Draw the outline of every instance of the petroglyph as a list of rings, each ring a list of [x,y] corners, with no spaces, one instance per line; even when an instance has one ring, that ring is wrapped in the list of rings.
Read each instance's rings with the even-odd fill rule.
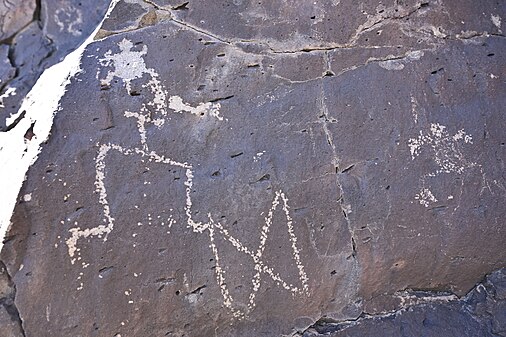
[[[152,78],[142,86],[149,88],[156,96],[150,103],[157,111],[166,114],[165,108],[166,95],[158,78],[158,74],[154,69],[146,67],[143,57],[147,52],[147,46],[144,45],[141,51],[131,50],[135,46],[130,40],[124,39],[118,43],[120,53],[113,54],[111,50],[107,51],[102,59],[99,60],[100,65],[107,67],[113,66],[115,70],[109,70],[105,78],[100,80],[101,84],[106,86],[110,86],[112,80],[116,77],[123,81],[128,92],[131,93],[131,81],[142,78],[146,74]],[[98,71],[97,80],[100,75]]]
[[[419,119],[418,112],[418,104],[415,97],[411,96],[411,107],[413,119],[414,123],[417,124],[418,122],[418,117]]]
[[[60,62],[55,64],[44,71],[30,91],[23,100],[17,112],[6,119],[6,125],[14,127],[8,132],[0,132],[0,165],[2,173],[7,174],[11,177],[3,182],[2,190],[19,191],[24,180],[26,171],[37,159],[41,150],[41,145],[49,137],[54,117],[58,110],[60,100],[72,78],[81,72],[81,58],[87,46],[91,44],[102,23],[109,15],[119,0],[112,0],[102,21],[80,46],[68,55]],[[10,218],[14,207],[15,199],[9,199],[10,193],[0,195],[0,239],[0,247],[2,246],[3,238],[10,225]],[[9,88],[0,98],[0,106],[7,94],[12,95],[16,94],[15,88]],[[25,138],[26,131],[32,127],[33,137],[30,139]]]
[[[501,32],[501,17],[498,15],[491,15],[491,19],[493,24],[497,27],[500,32]]]
[[[83,23],[83,19],[82,12],[76,8],[69,5],[67,5],[62,8],[57,9],[54,15],[54,19],[60,30],[60,31],[64,31],[69,33],[75,36],[79,36],[82,35],[82,31],[78,27]]]
[[[428,207],[430,203],[437,202],[437,198],[432,193],[426,186],[428,179],[443,174],[453,173],[459,175],[463,174],[467,170],[479,165],[466,159],[463,152],[463,144],[472,144],[472,136],[467,134],[463,129],[459,130],[453,135],[448,132],[446,127],[438,123],[432,123],[428,132],[420,131],[418,138],[409,138],[408,145],[413,160],[420,156],[423,151],[427,151],[437,165],[437,169],[422,176],[420,180],[422,186],[420,192],[414,197],[421,205]]]
[[[427,188],[422,188],[422,189],[415,197],[415,199],[419,201],[420,204],[426,207],[428,207],[429,206],[431,202],[436,202],[438,201],[434,196],[431,191]]]
[[[182,98],[178,96],[171,96],[169,99],[169,107],[175,111],[180,113],[187,112],[197,115],[204,116],[207,114],[218,119],[218,120],[223,121],[223,117],[219,116],[219,110],[221,106],[220,103],[209,103],[211,102],[204,103],[200,103],[197,107],[193,107],[183,102]]]
[[[139,112],[125,112],[123,116],[136,118],[141,147],[126,148],[114,143],[97,143],[98,153],[95,159],[95,190],[103,210],[102,224],[93,228],[83,229],[77,227],[70,229],[71,236],[66,240],[68,251],[72,265],[83,258],[77,245],[80,238],[97,237],[105,241],[113,231],[116,222],[109,205],[106,180],[106,160],[111,151],[115,151],[124,156],[140,156],[143,161],[159,163],[183,169],[185,174],[184,214],[187,228],[197,234],[206,234],[209,238],[209,247],[215,263],[215,275],[223,300],[223,305],[228,308],[234,317],[240,319],[245,318],[256,305],[255,299],[261,286],[263,277],[271,278],[276,284],[294,295],[305,295],[309,294],[308,278],[303,265],[287,197],[282,190],[275,191],[272,203],[259,234],[260,243],[256,251],[251,250],[240,239],[233,236],[222,223],[214,220],[211,213],[207,214],[207,222],[194,220],[192,193],[194,193],[194,164],[175,160],[149,150],[145,125],[150,122],[161,128],[168,119],[166,106],[175,113],[187,113],[195,118],[211,118],[220,122],[227,121],[220,114],[221,105],[217,103],[200,103],[195,107],[185,103],[181,97],[175,95],[168,98],[155,70],[146,67],[143,57],[147,52],[145,45],[141,51],[132,51],[133,43],[125,39],[119,43],[120,51],[117,55],[108,51],[103,59],[98,60],[101,65],[114,67],[115,71],[108,71],[106,78],[101,80],[102,85],[109,85],[114,77],[118,77],[122,80],[127,91],[131,91],[131,81],[140,78],[147,73],[151,79],[144,87],[148,87],[155,96],[155,100],[143,105]],[[217,236],[232,245],[237,252],[245,254],[249,258],[254,275],[251,281],[251,289],[246,307],[238,305],[230,293],[227,283],[221,250],[216,241]],[[298,273],[299,285],[294,285],[284,280],[284,276],[275,270],[263,257],[268,237],[274,224],[273,219],[274,213],[278,208],[282,209],[286,222],[281,226],[286,226],[292,259]],[[169,215],[167,233],[170,234],[170,228],[177,222]],[[132,223],[142,226],[138,219],[132,219]],[[154,215],[149,214],[147,220],[151,220]],[[82,289],[82,284],[78,287]]]
[[[432,155],[439,168],[435,171],[429,174],[429,176],[435,176],[441,173],[453,173],[462,174],[465,169],[475,166],[476,163],[468,161],[464,156],[462,150],[462,144],[472,144],[472,137],[465,133],[463,129],[451,136],[444,125],[436,123],[432,123],[429,132],[425,133],[421,131],[419,136],[408,141],[411,155],[413,160],[421,154],[422,148],[426,148]]]

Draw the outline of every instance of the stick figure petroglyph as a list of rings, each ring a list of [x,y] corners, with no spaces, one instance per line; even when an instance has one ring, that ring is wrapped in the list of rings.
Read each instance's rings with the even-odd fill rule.
[[[126,148],[114,143],[98,143],[98,153],[95,160],[96,176],[95,185],[103,211],[103,224],[90,229],[70,228],[71,235],[66,241],[72,264],[81,258],[77,243],[80,238],[97,237],[105,241],[114,228],[115,220],[109,205],[105,180],[106,176],[106,158],[111,151],[115,151],[125,156],[137,155],[148,161],[164,164],[184,170],[186,176],[184,183],[186,193],[184,211],[187,227],[194,233],[207,235],[209,239],[209,246],[215,262],[215,277],[223,298],[223,305],[229,309],[234,317],[243,318],[256,306],[255,298],[260,288],[263,276],[269,277],[280,286],[294,295],[307,295],[309,291],[308,280],[301,258],[287,197],[282,190],[275,191],[272,203],[259,234],[260,243],[255,250],[248,247],[238,238],[234,236],[219,222],[214,220],[211,214],[207,214],[207,222],[194,220],[192,195],[194,172],[194,166],[190,163],[174,160],[150,150],[147,143],[146,126],[149,122],[159,128],[166,122],[167,108],[178,113],[186,112],[204,118],[212,118],[221,122],[225,120],[220,114],[221,103],[202,103],[194,107],[186,103],[178,96],[168,97],[155,70],[146,67],[143,57],[147,52],[146,46],[140,51],[132,51],[133,43],[125,39],[119,43],[120,53],[114,55],[110,50],[105,54],[105,58],[100,60],[101,65],[114,68],[102,81],[105,86],[115,77],[122,79],[127,90],[131,90],[130,82],[147,74],[150,79],[144,86],[152,92],[155,98],[153,101],[143,104],[139,112],[125,112],[124,117],[137,119],[137,127],[140,138],[140,147]],[[251,287],[246,308],[242,309],[235,304],[227,286],[224,266],[222,264],[223,259],[216,241],[217,236],[233,246],[237,252],[245,254],[253,266],[254,275],[251,281]],[[281,209],[286,220],[285,224],[294,264],[298,272],[298,286],[294,285],[289,282],[265,261],[263,257],[267,239],[273,226],[273,216],[276,209]]]

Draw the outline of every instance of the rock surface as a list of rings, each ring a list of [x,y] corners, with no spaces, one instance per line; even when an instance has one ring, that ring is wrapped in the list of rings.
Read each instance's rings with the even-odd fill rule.
[[[374,316],[364,314],[356,320],[338,323],[331,323],[319,322],[314,326],[307,329],[302,335],[306,337],[326,335],[334,337],[345,336],[355,336],[359,337],[378,336],[504,336],[506,332],[506,270],[502,269],[489,275],[484,283],[480,284],[461,300],[455,300],[452,296],[444,295],[436,296],[419,292],[411,294],[403,294],[399,296],[410,305],[406,308],[390,313]]]
[[[60,61],[70,52],[79,46],[89,34],[93,31],[104,15],[108,5],[107,1],[55,0],[43,0],[39,1],[31,0],[16,1],[0,0],[0,131],[5,131],[12,128],[16,125],[16,121],[7,119],[17,113],[22,100],[36,82],[43,70]]]
[[[23,332],[22,323],[16,307],[15,300],[16,289],[10,277],[4,264],[0,262],[0,332],[2,336],[16,337],[20,336],[24,336]]]
[[[506,4],[490,1],[476,6],[472,1],[387,1],[382,3],[346,1],[294,2],[272,1],[145,1],[121,0],[97,36],[103,38],[87,47],[79,73],[67,88],[49,138],[23,186],[1,257],[8,271],[8,303],[0,319],[21,323],[24,336],[298,336],[419,336],[505,335],[505,305],[506,217],[504,95],[505,40],[501,28]],[[62,54],[77,44],[80,21],[93,30],[93,20],[78,15],[79,6],[47,3],[41,13],[57,13],[56,7],[69,9],[45,26],[45,37],[63,35]],[[13,38],[26,43],[9,54],[28,67],[40,69],[32,51],[33,22]],[[13,78],[8,63],[0,76]]]

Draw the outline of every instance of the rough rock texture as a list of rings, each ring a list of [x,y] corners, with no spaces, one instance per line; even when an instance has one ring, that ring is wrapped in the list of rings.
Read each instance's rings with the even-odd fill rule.
[[[32,0],[17,2],[12,2],[8,0],[3,0],[0,4],[0,40],[7,40],[13,36],[32,21],[36,8],[36,1]]]
[[[6,122],[8,117],[18,112],[22,100],[34,84],[44,69],[60,61],[70,52],[80,45],[93,30],[103,17],[107,8],[108,1],[54,0],[15,0],[0,0],[0,131],[5,131],[15,126],[15,121]]]
[[[409,303],[409,307],[397,311],[374,316],[365,314],[355,320],[338,323],[331,323],[319,322],[305,331],[301,336],[308,337],[326,335],[335,337],[342,336],[358,336],[362,337],[373,336],[506,336],[506,270],[502,269],[489,275],[483,284],[480,284],[461,300],[456,300],[451,296],[444,294],[438,296],[421,292],[415,292],[411,294],[400,294],[400,298]]]
[[[16,287],[15,303],[25,336],[245,336],[314,335],[357,336],[425,336],[505,335],[505,270],[492,272],[506,266],[505,151],[505,40],[501,30],[506,4],[497,0],[476,4],[470,1],[357,1],[143,1],[121,0],[98,34],[102,39],[89,46],[82,60],[82,71],[67,88],[50,137],[24,183],[1,257]],[[78,22],[68,11],[67,22]],[[58,23],[46,31],[57,31]]]
[[[12,337],[25,336],[24,333],[21,320],[15,302],[16,289],[10,277],[4,264],[0,262],[0,336]]]

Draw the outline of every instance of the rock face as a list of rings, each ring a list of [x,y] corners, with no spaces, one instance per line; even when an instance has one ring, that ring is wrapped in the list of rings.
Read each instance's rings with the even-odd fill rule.
[[[32,87],[44,69],[62,60],[64,56],[80,45],[89,34],[93,31],[104,15],[108,5],[107,1],[53,0],[43,0],[39,1],[31,0],[16,1],[2,0],[0,6],[0,131],[5,131],[12,128],[16,125],[16,121],[7,119],[18,111],[22,100]]]
[[[15,298],[16,290],[14,285],[12,282],[5,266],[2,262],[0,265],[0,332],[2,336],[7,336],[14,337],[23,336],[23,329],[21,320],[15,304]]]
[[[401,298],[410,303],[409,307],[395,312],[377,316],[363,315],[357,320],[338,323],[331,323],[319,322],[305,331],[303,337],[326,335],[335,337],[342,336],[358,336],[362,337],[369,336],[504,336],[506,332],[506,291],[506,274],[504,268],[491,274],[484,283],[479,285],[464,298],[460,301],[456,301],[448,295],[436,296],[419,292]]]
[[[501,21],[506,9],[502,2],[486,2],[477,10],[473,1],[451,1],[363,1],[284,2],[280,1],[124,1],[119,2],[99,33],[103,39],[90,45],[82,59],[82,71],[68,86],[50,137],[24,183],[2,254],[10,303],[0,315],[21,323],[24,336],[316,336],[419,336],[505,335],[505,282],[506,250],[504,158],[505,46]],[[48,36],[67,34],[60,44],[67,51],[78,41],[79,24],[91,22],[78,7],[69,3],[66,11],[45,28]],[[56,2],[41,12],[57,13]],[[9,78],[13,68],[6,67],[0,75]]]

